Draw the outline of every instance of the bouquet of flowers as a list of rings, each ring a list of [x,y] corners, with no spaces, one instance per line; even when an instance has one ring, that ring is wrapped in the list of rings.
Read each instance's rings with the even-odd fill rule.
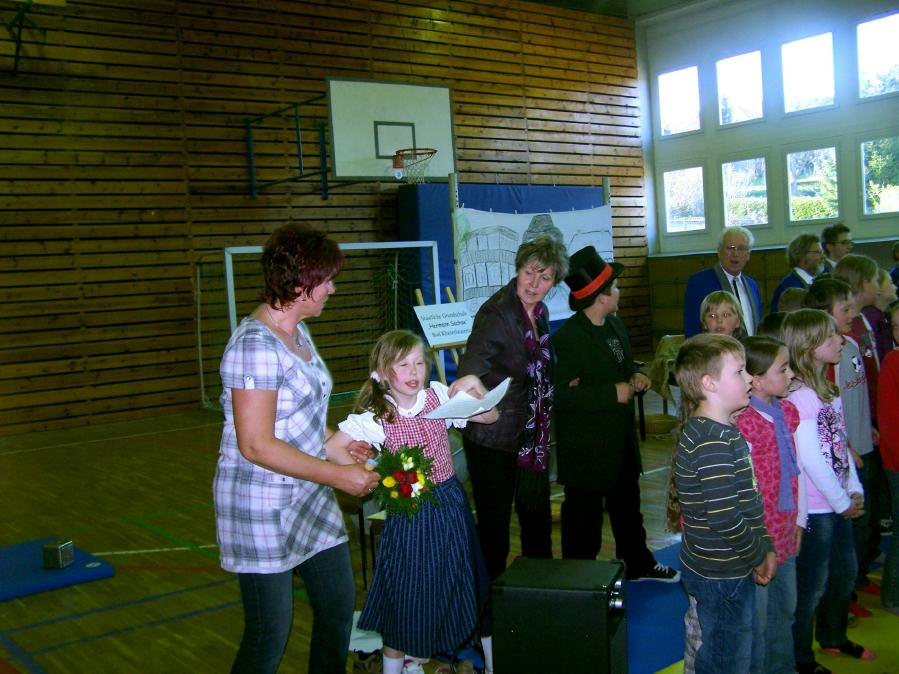
[[[375,468],[381,478],[373,494],[387,512],[403,514],[410,518],[419,511],[423,502],[440,503],[432,492],[434,485],[430,478],[432,459],[425,456],[421,447],[403,445],[394,452],[387,450],[381,451]]]

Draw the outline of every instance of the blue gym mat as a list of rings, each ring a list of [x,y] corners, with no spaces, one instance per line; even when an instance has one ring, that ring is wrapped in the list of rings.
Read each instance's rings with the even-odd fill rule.
[[[26,595],[113,576],[115,572],[112,565],[87,553],[75,548],[73,563],[62,569],[43,569],[43,544],[56,540],[53,536],[42,539],[0,548],[0,602]]]
[[[627,587],[628,667],[629,674],[650,674],[661,670],[682,659],[684,650],[684,616],[688,603],[687,596],[680,583],[664,583],[653,581],[629,582]],[[657,561],[670,567],[680,569],[679,555],[680,543],[653,552]]]

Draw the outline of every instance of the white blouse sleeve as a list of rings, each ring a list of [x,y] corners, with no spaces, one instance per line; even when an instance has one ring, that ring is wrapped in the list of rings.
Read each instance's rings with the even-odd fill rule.
[[[448,386],[438,381],[430,381],[430,387],[436,394],[441,405],[442,404],[449,400],[448,390]],[[455,427],[458,428],[464,428],[467,424],[467,419],[462,418],[460,419],[445,419],[447,428]]]
[[[386,436],[381,426],[374,418],[374,414],[370,410],[360,414],[350,414],[345,421],[338,423],[338,428],[355,440],[359,440],[367,442],[373,445],[380,445],[384,443]]]

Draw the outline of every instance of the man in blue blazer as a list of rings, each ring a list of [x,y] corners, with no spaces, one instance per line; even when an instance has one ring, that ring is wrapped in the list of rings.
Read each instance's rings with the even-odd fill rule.
[[[779,300],[783,292],[788,288],[807,288],[821,270],[824,255],[817,236],[813,234],[803,233],[794,238],[787,246],[787,260],[791,270],[782,280],[775,290],[772,299],[772,312],[778,311]]]
[[[740,303],[744,327],[748,335],[754,335],[756,327],[761,319],[761,298],[758,285],[754,279],[742,273],[749,260],[754,239],[752,233],[744,227],[734,226],[723,229],[719,238],[717,253],[719,262],[715,266],[696,272],[688,279],[683,308],[684,335],[688,338],[701,332],[700,307],[704,298],[711,292],[722,290],[735,294]]]

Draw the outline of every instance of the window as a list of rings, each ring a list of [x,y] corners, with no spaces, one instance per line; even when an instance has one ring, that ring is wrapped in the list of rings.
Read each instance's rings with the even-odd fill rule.
[[[706,227],[704,208],[703,183],[702,167],[694,167],[685,169],[664,172],[663,177],[665,197],[666,221],[667,232],[682,232],[702,230]]]
[[[869,215],[878,213],[899,212],[899,137],[894,136],[861,143],[862,170],[865,194],[864,204],[864,212]]]
[[[698,76],[698,69],[695,65],[687,68],[662,74],[658,78],[661,131],[663,136],[696,130],[700,129],[700,106]]]
[[[791,153],[787,155],[789,191],[790,221],[798,221],[838,217],[838,198],[836,161],[836,152],[834,147]]]
[[[719,121],[721,125],[725,125],[760,118],[763,114],[762,76],[761,69],[761,52],[756,51],[720,60],[716,63],[718,95]]]
[[[832,40],[831,32],[820,35],[799,40],[782,45],[782,58],[785,112],[792,112],[834,104],[834,74]]]
[[[859,24],[857,28],[858,61],[859,73],[859,97],[869,97],[899,91],[899,27],[899,13]]]
[[[725,219],[726,226],[768,224],[768,213],[766,171],[766,162],[763,157],[725,163],[722,166]]]

